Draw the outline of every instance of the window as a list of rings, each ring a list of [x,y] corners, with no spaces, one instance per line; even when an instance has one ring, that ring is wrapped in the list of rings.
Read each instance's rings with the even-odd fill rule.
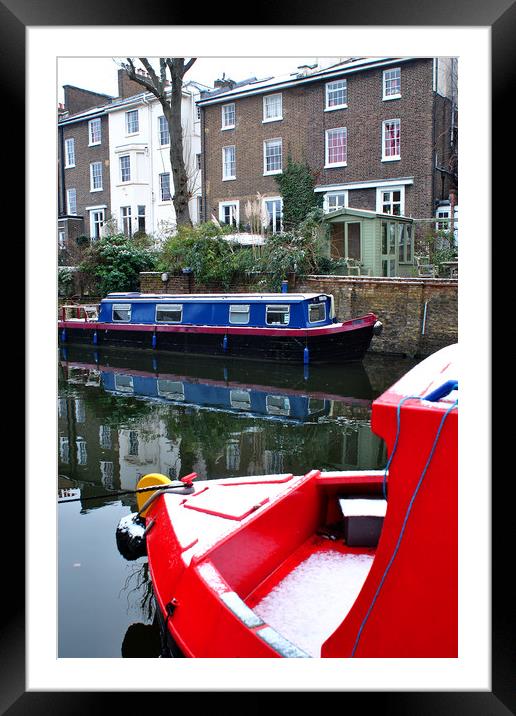
[[[59,448],[60,458],[61,462],[65,463],[69,463],[69,441],[68,437],[59,437]]]
[[[86,417],[84,401],[80,398],[75,398],[74,401],[75,416],[76,422],[80,423],[84,423],[86,421]]]
[[[319,303],[309,304],[309,322],[312,323],[324,321],[326,318],[326,304],[323,302]]]
[[[334,128],[326,131],[326,152],[325,165],[326,167],[337,166],[346,166],[347,162],[347,128]]]
[[[324,200],[324,211],[329,212],[336,211],[345,208],[347,205],[347,191],[342,191],[340,192],[326,192]]]
[[[398,259],[400,263],[412,263],[412,227],[408,224],[400,224],[398,226]]]
[[[227,147],[223,147],[223,180],[228,180],[236,178],[236,169],[235,150],[235,146],[231,146]]]
[[[102,169],[102,162],[94,162],[90,164],[90,192],[103,190]]]
[[[63,230],[59,230],[58,233],[58,245],[60,249],[64,248],[66,243],[65,236],[65,231]]]
[[[280,173],[282,172],[282,138],[269,140],[264,142],[264,175]]]
[[[138,213],[137,217],[138,223],[138,231],[141,232],[145,232],[146,228],[146,224],[145,213],[146,209],[145,205],[138,205]]]
[[[249,391],[243,390],[230,390],[230,403],[231,407],[237,409],[247,411],[251,411],[251,396]]]
[[[100,461],[101,478],[103,485],[109,489],[114,489],[114,463],[111,461]]]
[[[268,229],[273,233],[279,233],[282,229],[282,198],[265,199],[264,202],[267,213],[268,219]]]
[[[391,120],[387,120],[382,123],[382,161],[400,160],[400,119],[393,119]]]
[[[441,221],[438,221],[435,226],[437,231],[446,231],[450,228],[450,224],[449,219],[450,219],[451,209],[450,204],[445,206],[441,206],[437,209],[436,214],[436,218],[441,219]]]
[[[133,456],[138,456],[139,452],[139,439],[138,432],[134,430],[130,430],[128,435],[129,441],[128,455]]]
[[[386,213],[399,216],[402,215],[403,195],[401,187],[387,190],[383,189],[379,189],[380,195],[380,202],[379,211],[382,213]]]
[[[88,125],[89,141],[89,146],[97,145],[101,143],[101,118],[96,118],[89,121]]]
[[[179,323],[182,321],[183,304],[162,304],[156,306],[156,322]]]
[[[120,168],[120,176],[121,182],[129,182],[131,178],[130,163],[130,155],[124,155],[119,158]]]
[[[235,104],[231,103],[222,106],[222,123],[221,128],[225,130],[227,129],[231,129],[235,127]]]
[[[340,80],[332,82],[326,84],[326,97],[325,110],[328,111],[347,107],[347,80]]]
[[[238,226],[239,220],[239,202],[235,201],[236,202],[223,202],[219,203],[219,221],[225,224]]]
[[[131,304],[113,304],[112,309],[112,318],[113,322],[130,322],[131,318]],[[119,375],[115,377],[120,377]]]
[[[288,325],[290,317],[290,306],[277,304],[278,305],[270,305],[266,306],[266,325]]]
[[[133,377],[132,375],[115,374],[114,376],[115,390],[121,392],[132,393],[134,392]]]
[[[229,310],[229,324],[248,324],[250,317],[250,305],[236,304],[238,305],[230,305]]]
[[[65,140],[65,168],[75,167],[75,145],[74,138],[69,138]]]
[[[81,436],[76,440],[77,456],[77,464],[82,465],[87,465],[87,449],[86,442]]]
[[[198,170],[201,170],[202,166],[201,161],[202,157],[201,153],[197,153],[199,154],[196,154],[196,165]]]
[[[70,215],[77,215],[77,208],[76,189],[72,188],[67,190],[67,213]]]
[[[105,209],[99,209],[97,210],[90,210],[90,236],[95,239],[101,238],[101,232],[105,219]]]
[[[132,234],[132,224],[131,209],[130,205],[125,207],[121,207],[121,214],[122,228],[123,232],[126,237],[131,238]]]
[[[126,123],[126,134],[135,134],[139,132],[139,123],[138,110],[133,110],[125,113]]]
[[[161,146],[170,144],[170,139],[169,128],[168,123],[166,117],[163,115],[158,118],[159,126],[159,143]]]
[[[277,121],[282,119],[282,93],[263,96],[263,122]]]
[[[106,425],[100,425],[99,430],[99,443],[101,448],[106,449],[111,449],[112,447],[111,432],[111,428]]]
[[[383,100],[393,99],[401,97],[401,71],[399,67],[383,71]]]
[[[170,173],[163,173],[159,175],[160,185],[160,198],[162,202],[169,201],[171,200],[170,181]]]
[[[158,378],[157,383],[157,391],[159,396],[172,400],[184,401],[185,397],[183,382]]]
[[[269,414],[276,415],[290,415],[290,402],[288,397],[271,395],[266,395],[266,409]]]

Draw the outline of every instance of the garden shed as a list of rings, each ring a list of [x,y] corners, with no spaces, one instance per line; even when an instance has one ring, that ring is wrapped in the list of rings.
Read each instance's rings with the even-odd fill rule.
[[[329,228],[329,235],[328,251],[332,258],[347,260],[348,272],[360,275],[383,276],[414,276],[414,231],[413,222],[411,218],[352,208],[343,208],[325,215],[325,223]]]

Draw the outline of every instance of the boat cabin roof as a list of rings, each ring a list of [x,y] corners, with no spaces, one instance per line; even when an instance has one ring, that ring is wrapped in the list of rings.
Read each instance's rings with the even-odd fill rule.
[[[168,302],[175,301],[183,303],[186,302],[225,302],[246,301],[292,303],[296,303],[314,299],[320,296],[329,296],[329,294],[317,293],[225,293],[199,294],[155,294],[151,293],[127,292],[125,293],[109,293],[106,298],[102,299],[102,302],[124,301],[139,302],[137,301]]]

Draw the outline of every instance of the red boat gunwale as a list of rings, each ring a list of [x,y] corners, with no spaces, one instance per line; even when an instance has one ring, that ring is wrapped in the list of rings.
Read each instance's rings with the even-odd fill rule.
[[[283,629],[272,626],[259,614],[259,603],[312,556],[332,551],[344,559],[351,554],[374,558],[365,577],[351,577],[356,594],[350,606],[344,608],[331,632],[321,635],[320,657],[454,658],[458,656],[457,436],[458,416],[453,394],[435,402],[424,399],[429,390],[456,376],[455,347],[448,347],[422,362],[373,403],[372,429],[386,441],[390,458],[388,475],[382,471],[360,472],[310,472],[303,476],[283,475],[248,477],[198,482],[191,496],[165,494],[152,505],[147,542],[150,569],[156,599],[171,636],[187,657],[304,657],[310,654]],[[323,541],[341,515],[337,499],[341,496],[380,497],[387,488],[388,506],[377,548],[352,548]],[[310,604],[313,617],[329,607],[323,592]],[[231,506],[230,494],[243,493]],[[198,509],[189,509],[188,502],[198,500]]]

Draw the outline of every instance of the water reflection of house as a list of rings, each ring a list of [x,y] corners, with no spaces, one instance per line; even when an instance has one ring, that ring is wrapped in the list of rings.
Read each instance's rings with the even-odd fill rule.
[[[133,489],[140,478],[143,474],[158,472],[172,478],[178,477],[181,470],[181,458],[180,454],[181,438],[176,439],[167,437],[167,431],[164,421],[158,416],[150,416],[145,426],[145,431],[134,428],[124,428],[119,430],[118,441],[120,468],[120,481],[121,489]]]
[[[385,464],[386,456],[384,443],[372,433],[368,423],[360,422],[354,422],[343,426],[340,436],[329,445],[328,456],[330,462],[338,465],[342,465],[342,469],[360,469],[373,466],[379,469]]]

